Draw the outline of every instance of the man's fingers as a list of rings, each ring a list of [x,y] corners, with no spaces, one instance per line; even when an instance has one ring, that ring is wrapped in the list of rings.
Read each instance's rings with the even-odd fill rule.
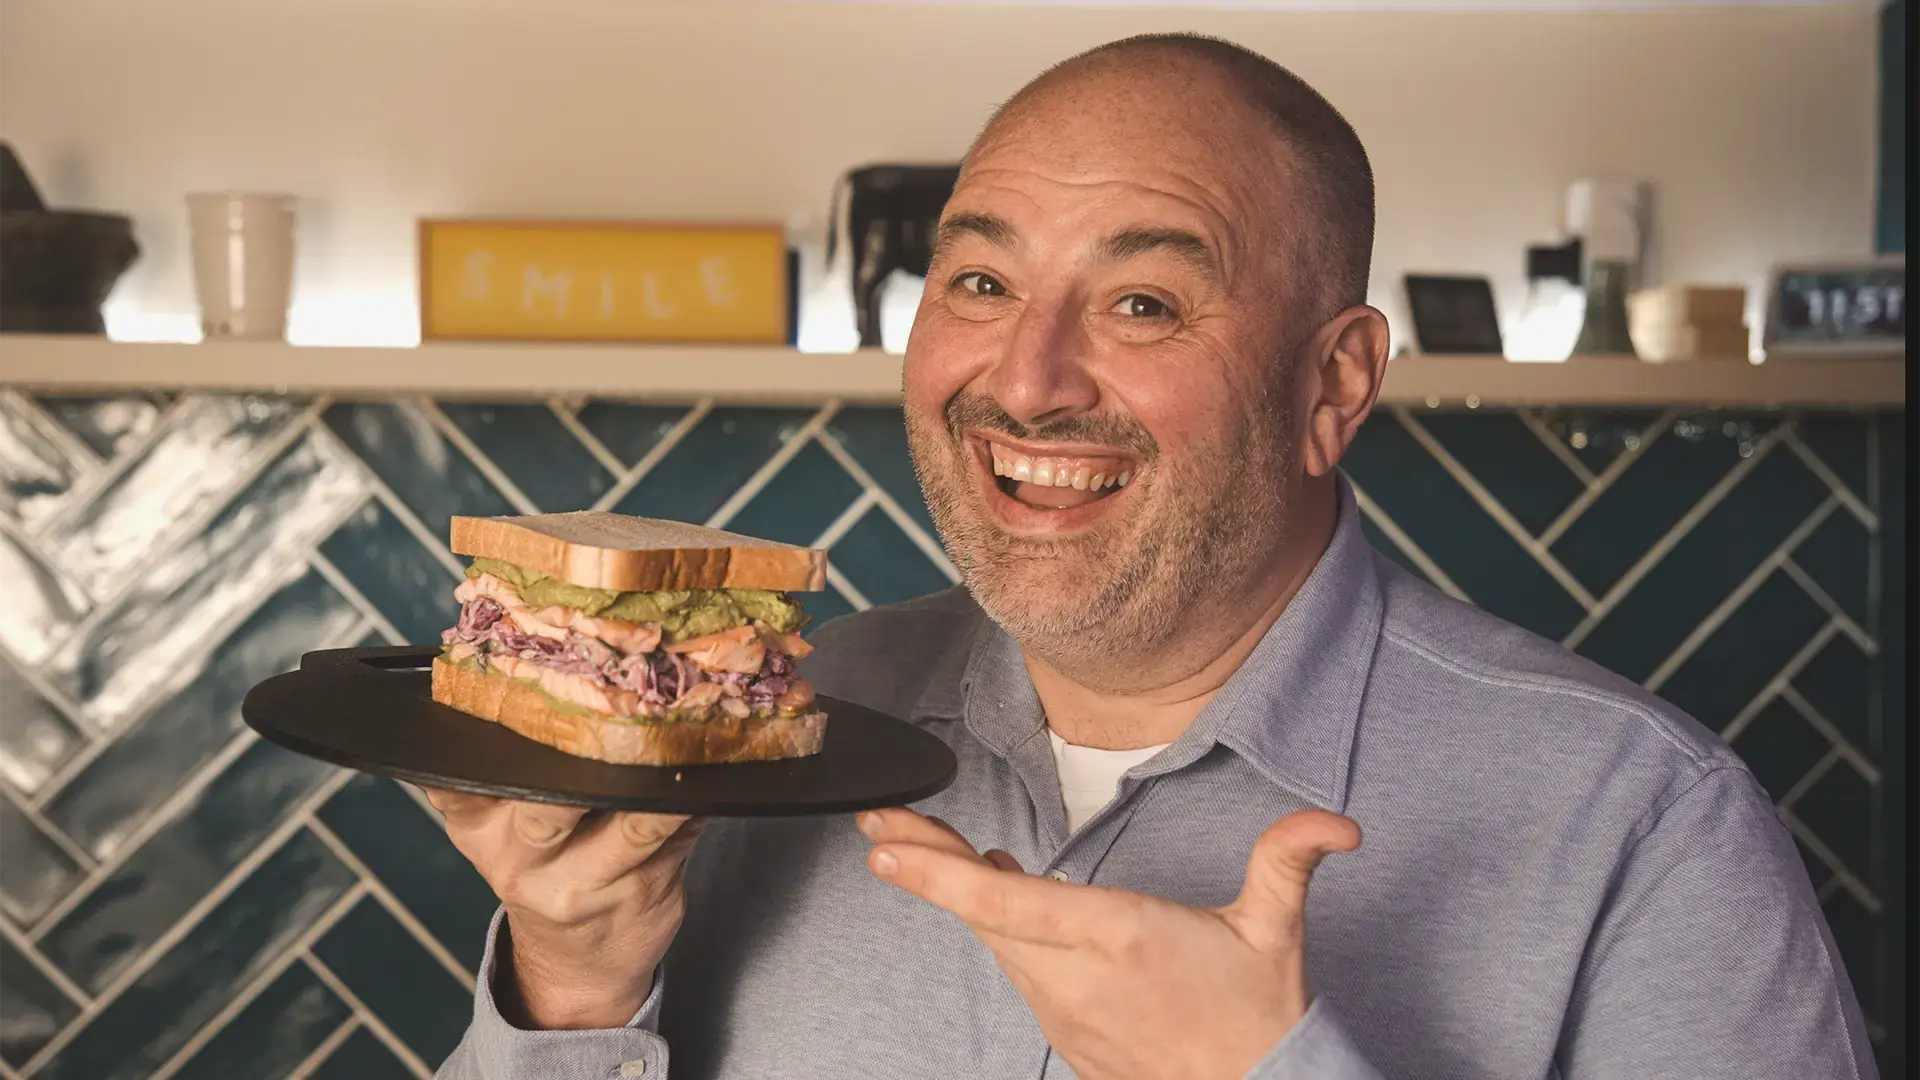
[[[586,812],[585,808],[523,802],[514,804],[512,811],[512,831],[521,841],[538,849],[556,848],[574,829]]]
[[[629,812],[616,815],[618,830],[623,838],[637,850],[650,854],[684,829],[696,833],[705,825],[705,819],[695,819],[682,815],[650,814]]]
[[[1274,942],[1297,941],[1311,876],[1327,854],[1355,850],[1361,843],[1361,830],[1351,819],[1322,810],[1306,810],[1289,815],[1268,828],[1255,842],[1241,893],[1228,910],[1274,932]]]
[[[875,846],[868,863],[876,875],[956,915],[974,931],[1035,944],[1066,946],[1083,942],[1088,928],[1097,926],[1102,912],[1094,891],[1021,873],[1011,873],[968,850],[965,854],[918,843],[890,842]]]
[[[909,843],[922,845],[968,857],[979,858],[973,846],[956,830],[939,818],[924,816],[902,807],[864,812],[857,816],[856,823],[864,835],[876,843]]]
[[[504,805],[506,800],[495,797],[469,794],[422,786],[421,789],[430,804],[446,819],[467,818],[495,810]]]
[[[624,813],[605,816],[576,829],[565,848],[566,874],[578,881],[595,887],[608,885],[648,864],[678,863],[690,850],[704,822],[671,815]]]
[[[1015,858],[1005,850],[993,849],[985,853],[984,857],[993,866],[1003,871],[1018,873],[1024,873],[1023,869]]]

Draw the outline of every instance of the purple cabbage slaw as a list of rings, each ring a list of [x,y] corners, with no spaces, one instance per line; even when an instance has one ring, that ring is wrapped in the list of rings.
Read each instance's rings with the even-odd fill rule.
[[[756,711],[772,708],[776,700],[789,689],[794,672],[793,658],[769,647],[758,674],[708,671],[682,656],[657,648],[647,653],[623,656],[596,639],[569,629],[564,640],[525,634],[506,617],[506,609],[496,600],[481,595],[463,605],[457,625],[442,634],[443,645],[466,644],[476,648],[476,660],[485,669],[487,655],[505,653],[602,685],[636,691],[645,704],[669,706],[690,688],[705,681],[738,686],[745,700]]]

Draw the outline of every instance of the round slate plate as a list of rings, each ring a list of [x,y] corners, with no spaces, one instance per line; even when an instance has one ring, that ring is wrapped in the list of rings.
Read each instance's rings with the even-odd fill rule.
[[[598,809],[741,817],[843,813],[910,803],[944,790],[956,776],[957,760],[941,740],[906,723],[858,705],[824,697],[818,703],[829,719],[821,753],[787,761],[675,766],[619,766],[572,756],[431,700],[430,665],[439,647],[404,646],[306,653],[298,670],[270,678],[252,688],[242,703],[243,719],[264,738],[301,754],[368,773],[449,790]]]

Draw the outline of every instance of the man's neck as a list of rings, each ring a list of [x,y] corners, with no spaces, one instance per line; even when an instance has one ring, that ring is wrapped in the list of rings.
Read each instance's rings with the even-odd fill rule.
[[[1189,652],[1201,660],[1180,665],[1185,672],[1152,689],[1136,692],[1102,692],[1023,649],[1023,654],[1050,728],[1069,744],[1105,749],[1134,749],[1173,742],[1250,656],[1307,579],[1330,543],[1337,518],[1337,500],[1330,490],[1308,494],[1297,509],[1296,530],[1264,574],[1211,613],[1195,616],[1193,630],[1180,636],[1165,653]]]

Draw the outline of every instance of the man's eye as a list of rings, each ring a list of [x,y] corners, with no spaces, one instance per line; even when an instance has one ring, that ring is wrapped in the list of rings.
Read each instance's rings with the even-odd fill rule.
[[[1163,318],[1170,314],[1170,309],[1166,303],[1152,296],[1143,294],[1132,294],[1122,299],[1117,306],[1120,311],[1131,317],[1145,319],[1156,319]]]
[[[1007,292],[1005,285],[989,275],[981,272],[969,272],[957,278],[954,283],[965,292],[980,296],[1004,296]]]

